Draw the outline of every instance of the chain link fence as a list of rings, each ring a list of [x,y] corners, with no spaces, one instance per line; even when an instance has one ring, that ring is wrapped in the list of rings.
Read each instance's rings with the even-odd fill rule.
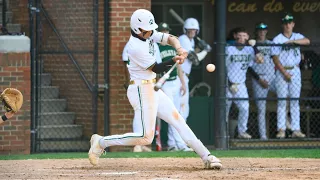
[[[61,1],[57,2],[43,1],[34,1],[29,0],[30,10],[31,39],[33,44],[32,67],[33,76],[32,81],[33,86],[32,93],[34,97],[32,111],[32,152],[87,151],[89,148],[89,137],[97,131],[97,111],[98,85],[97,86],[98,61],[98,1]]]
[[[319,120],[320,114],[320,48],[319,44],[315,44],[300,47],[295,45],[265,44],[258,44],[257,48],[263,55],[264,59],[263,63],[257,63],[254,49],[250,46],[238,46],[232,45],[226,46],[227,90],[226,88],[227,102],[227,113],[229,132],[231,143],[231,147],[241,147],[240,142],[249,140],[259,142],[269,142],[265,147],[300,146],[306,146],[298,142],[310,140],[309,145],[313,143],[312,139],[320,138],[320,124]],[[275,67],[273,55],[277,55],[278,59],[286,73],[283,73]],[[247,147],[258,146],[256,142],[245,146]],[[286,141],[296,141],[296,144],[286,144]],[[283,142],[279,144],[270,144],[270,142],[279,142]]]

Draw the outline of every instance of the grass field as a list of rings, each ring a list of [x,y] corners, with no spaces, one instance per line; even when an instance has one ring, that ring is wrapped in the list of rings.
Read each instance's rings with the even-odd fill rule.
[[[320,149],[284,149],[280,150],[239,150],[217,151],[211,151],[215,156],[220,157],[226,157],[233,158],[231,157],[239,158],[243,157],[244,158],[320,158]],[[193,152],[143,152],[139,153],[127,152],[108,152],[100,158],[162,158],[171,157],[176,158],[199,157]],[[83,152],[84,153],[43,153],[27,155],[5,155],[0,156],[0,160],[12,160],[35,159],[69,159],[88,158],[87,153]]]

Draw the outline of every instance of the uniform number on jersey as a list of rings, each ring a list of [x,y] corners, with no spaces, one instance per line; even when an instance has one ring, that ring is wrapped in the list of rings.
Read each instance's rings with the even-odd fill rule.
[[[243,63],[241,67],[241,70],[246,70],[248,67],[248,63]]]

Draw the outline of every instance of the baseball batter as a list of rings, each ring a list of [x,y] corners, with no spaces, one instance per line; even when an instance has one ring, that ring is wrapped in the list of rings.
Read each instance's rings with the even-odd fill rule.
[[[292,46],[274,46],[272,49],[273,60],[275,65],[277,69],[276,74],[276,80],[277,94],[278,98],[285,98],[289,97],[294,98],[299,98],[301,90],[301,74],[299,66],[301,59],[300,47]],[[310,40],[302,35],[303,34],[292,32],[295,25],[293,16],[290,14],[286,14],[282,19],[282,24],[283,32],[276,36],[272,41],[276,44],[287,44],[308,45],[310,44]],[[292,136],[294,138],[303,138],[306,136],[300,130],[300,108],[298,100],[290,100],[291,129],[293,130]],[[278,100],[277,117],[277,128],[278,132],[276,136],[278,138],[285,138],[286,123],[286,100]]]
[[[266,98],[270,89],[275,92],[274,80],[275,78],[275,66],[271,57],[271,46],[262,46],[265,44],[272,44],[273,41],[267,40],[266,36],[268,31],[268,26],[264,23],[261,22],[256,25],[255,30],[257,43],[261,46],[257,46],[257,49],[262,53],[264,58],[264,62],[260,63],[254,62],[252,67],[259,76],[259,80],[252,78],[253,93],[255,98]],[[265,140],[267,139],[266,130],[266,118],[265,120],[266,112],[266,100],[256,100],[256,104],[258,109],[258,125],[259,129],[260,139]]]
[[[195,51],[195,43],[194,39],[196,36],[200,31],[199,23],[198,22],[195,18],[188,18],[184,23],[183,30],[184,34],[178,37],[181,44],[181,46],[189,52],[191,51]],[[180,108],[181,113],[185,120],[186,119],[187,119],[189,115],[189,80],[188,76],[190,75],[192,66],[192,61],[188,59],[186,59],[185,64],[184,62],[181,66],[184,73],[184,80],[186,84],[186,93],[182,96],[181,97],[181,110]],[[200,62],[204,59],[208,52],[204,50],[196,54]]]
[[[130,63],[128,55],[128,42],[124,47],[122,55],[122,59],[126,66]],[[133,147],[133,152],[150,152],[152,151],[149,147],[140,145],[137,145]],[[157,61],[161,61],[161,59],[159,49],[157,43],[154,43],[155,49],[155,56],[157,60]],[[129,79],[128,75],[129,77],[127,70],[128,72],[127,67],[125,73],[126,78],[125,78],[127,82]],[[133,132],[137,128],[134,123],[133,126]],[[125,84],[125,88],[127,89],[128,88],[128,84]]]
[[[104,137],[97,134],[92,135],[90,142],[91,146],[88,153],[90,163],[97,166],[100,157],[106,147],[120,145],[124,146],[143,145],[151,144],[154,137],[156,117],[158,116],[176,129],[182,138],[201,158],[205,164],[205,168],[212,169],[220,169],[222,165],[220,160],[211,154],[208,150],[196,136],[188,126],[183,118],[175,107],[173,103],[162,90],[154,91],[154,85],[156,73],[161,73],[168,70],[176,61],[182,64],[188,53],[181,46],[177,38],[169,34],[158,32],[155,30],[158,26],[155,21],[153,15],[150,11],[143,9],[138,9],[132,14],[130,22],[131,30],[131,36],[128,43],[128,54],[130,62],[128,66],[130,77],[130,84],[127,91],[128,99],[134,110],[134,116],[133,123],[137,127],[134,132],[120,135],[113,135]],[[168,44],[172,46],[176,49],[178,55],[168,61],[158,64],[155,57],[154,42],[164,45]]]
[[[162,87],[163,92],[172,100],[175,106],[179,111],[180,109],[180,95],[184,95],[185,91],[186,91],[186,87],[183,76],[183,73],[180,65],[174,69],[170,75],[169,79],[167,81]],[[184,142],[177,131],[173,126],[169,124],[168,127],[168,151],[180,151],[178,150],[187,151],[191,151],[191,149],[187,147],[186,143]],[[161,59],[158,63],[164,62],[170,60],[175,56],[176,56],[176,51],[172,46],[159,44]],[[165,33],[169,33],[170,29],[169,25],[166,23],[160,23],[159,26],[158,31]]]
[[[243,28],[239,28],[236,34],[236,46],[226,46],[226,63],[228,83],[227,91],[227,98],[248,98],[248,94],[245,82],[246,80],[246,75],[248,67],[253,65],[255,57],[255,53],[253,48],[249,46],[242,46],[245,44],[247,36],[247,31]],[[237,106],[239,110],[238,123],[238,138],[246,139],[250,139],[252,137],[247,132],[247,125],[249,114],[249,104],[248,100],[227,100],[227,116],[228,118],[230,108],[233,101]]]

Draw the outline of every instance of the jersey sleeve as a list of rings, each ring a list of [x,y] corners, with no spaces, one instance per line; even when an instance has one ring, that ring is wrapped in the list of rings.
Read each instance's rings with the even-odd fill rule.
[[[131,63],[132,62],[133,62],[139,66],[146,70],[152,66],[152,65],[156,63],[155,58],[146,51],[142,51],[138,48],[133,48],[135,49],[129,49],[128,52],[129,58]]]
[[[152,36],[150,38],[154,40],[154,42],[159,43],[163,45],[167,45],[168,40],[169,36],[169,34],[156,31],[157,30],[154,30]]]
[[[303,36],[303,35],[299,33],[295,33],[295,38],[293,39],[297,40],[305,38],[305,36]]]
[[[185,49],[187,51],[191,51],[192,49],[192,45],[189,39],[185,36],[181,36],[178,38],[181,45],[183,49]]]
[[[122,54],[122,60],[124,61],[128,61],[129,57],[128,56],[128,51],[127,53],[128,49],[128,43],[127,43],[124,48]]]

